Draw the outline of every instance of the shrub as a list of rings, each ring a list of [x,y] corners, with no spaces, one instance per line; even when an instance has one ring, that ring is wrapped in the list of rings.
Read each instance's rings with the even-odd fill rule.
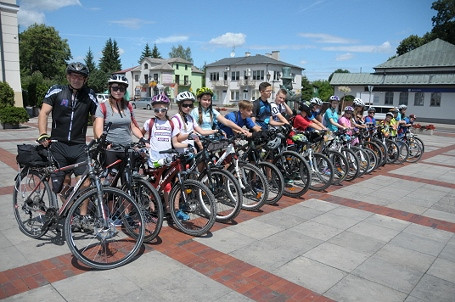
[[[7,82],[0,82],[0,108],[6,107],[9,106],[14,106],[14,91]]]
[[[29,121],[29,116],[26,110],[22,107],[18,107],[8,106],[9,107],[0,108],[0,123],[5,124],[13,124],[13,125],[26,122]]]

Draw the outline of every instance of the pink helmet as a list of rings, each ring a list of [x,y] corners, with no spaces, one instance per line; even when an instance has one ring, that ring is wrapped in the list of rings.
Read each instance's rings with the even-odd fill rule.
[[[163,93],[156,95],[152,98],[151,105],[158,104],[166,104],[166,105],[170,103],[170,101],[168,97]]]

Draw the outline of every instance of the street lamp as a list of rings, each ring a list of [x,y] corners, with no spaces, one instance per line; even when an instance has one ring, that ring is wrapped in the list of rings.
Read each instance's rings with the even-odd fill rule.
[[[267,72],[266,79],[267,77],[267,82],[270,82],[271,75],[270,72]]]

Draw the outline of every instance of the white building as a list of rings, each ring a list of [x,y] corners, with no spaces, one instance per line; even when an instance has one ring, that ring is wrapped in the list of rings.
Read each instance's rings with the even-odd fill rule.
[[[20,79],[19,50],[19,44],[17,14],[19,7],[16,3],[16,0],[4,0],[0,2],[0,81],[7,82],[15,92],[15,106],[19,107],[23,106],[21,82]]]
[[[355,97],[359,97],[366,103],[370,101],[376,105],[392,105],[396,107],[402,104],[408,105],[407,114],[416,114],[419,121],[430,122],[437,122],[455,124],[455,45],[451,44],[440,39],[435,40],[375,67],[375,72],[370,74],[366,73],[334,73],[330,83],[334,87],[336,96],[344,96],[339,87],[348,86],[351,90],[350,94]]]
[[[228,104],[242,100],[254,100],[260,97],[258,87],[261,82],[268,82],[272,84],[273,92],[270,100],[274,100],[275,94],[283,83],[283,77],[292,79],[292,91],[296,94],[301,94],[301,84],[303,68],[283,62],[279,60],[279,51],[274,51],[270,54],[262,55],[258,54],[253,56],[247,52],[244,57],[234,57],[222,59],[210,64],[206,65],[205,83],[207,87],[211,88],[214,92],[213,102],[220,104]]]

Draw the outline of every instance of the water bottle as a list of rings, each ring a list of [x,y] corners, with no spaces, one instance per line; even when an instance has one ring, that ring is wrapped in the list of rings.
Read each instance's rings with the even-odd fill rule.
[[[162,158],[157,161],[152,162],[152,167],[155,168],[161,167],[161,166],[169,164],[173,160],[169,157],[164,157],[166,158]]]

